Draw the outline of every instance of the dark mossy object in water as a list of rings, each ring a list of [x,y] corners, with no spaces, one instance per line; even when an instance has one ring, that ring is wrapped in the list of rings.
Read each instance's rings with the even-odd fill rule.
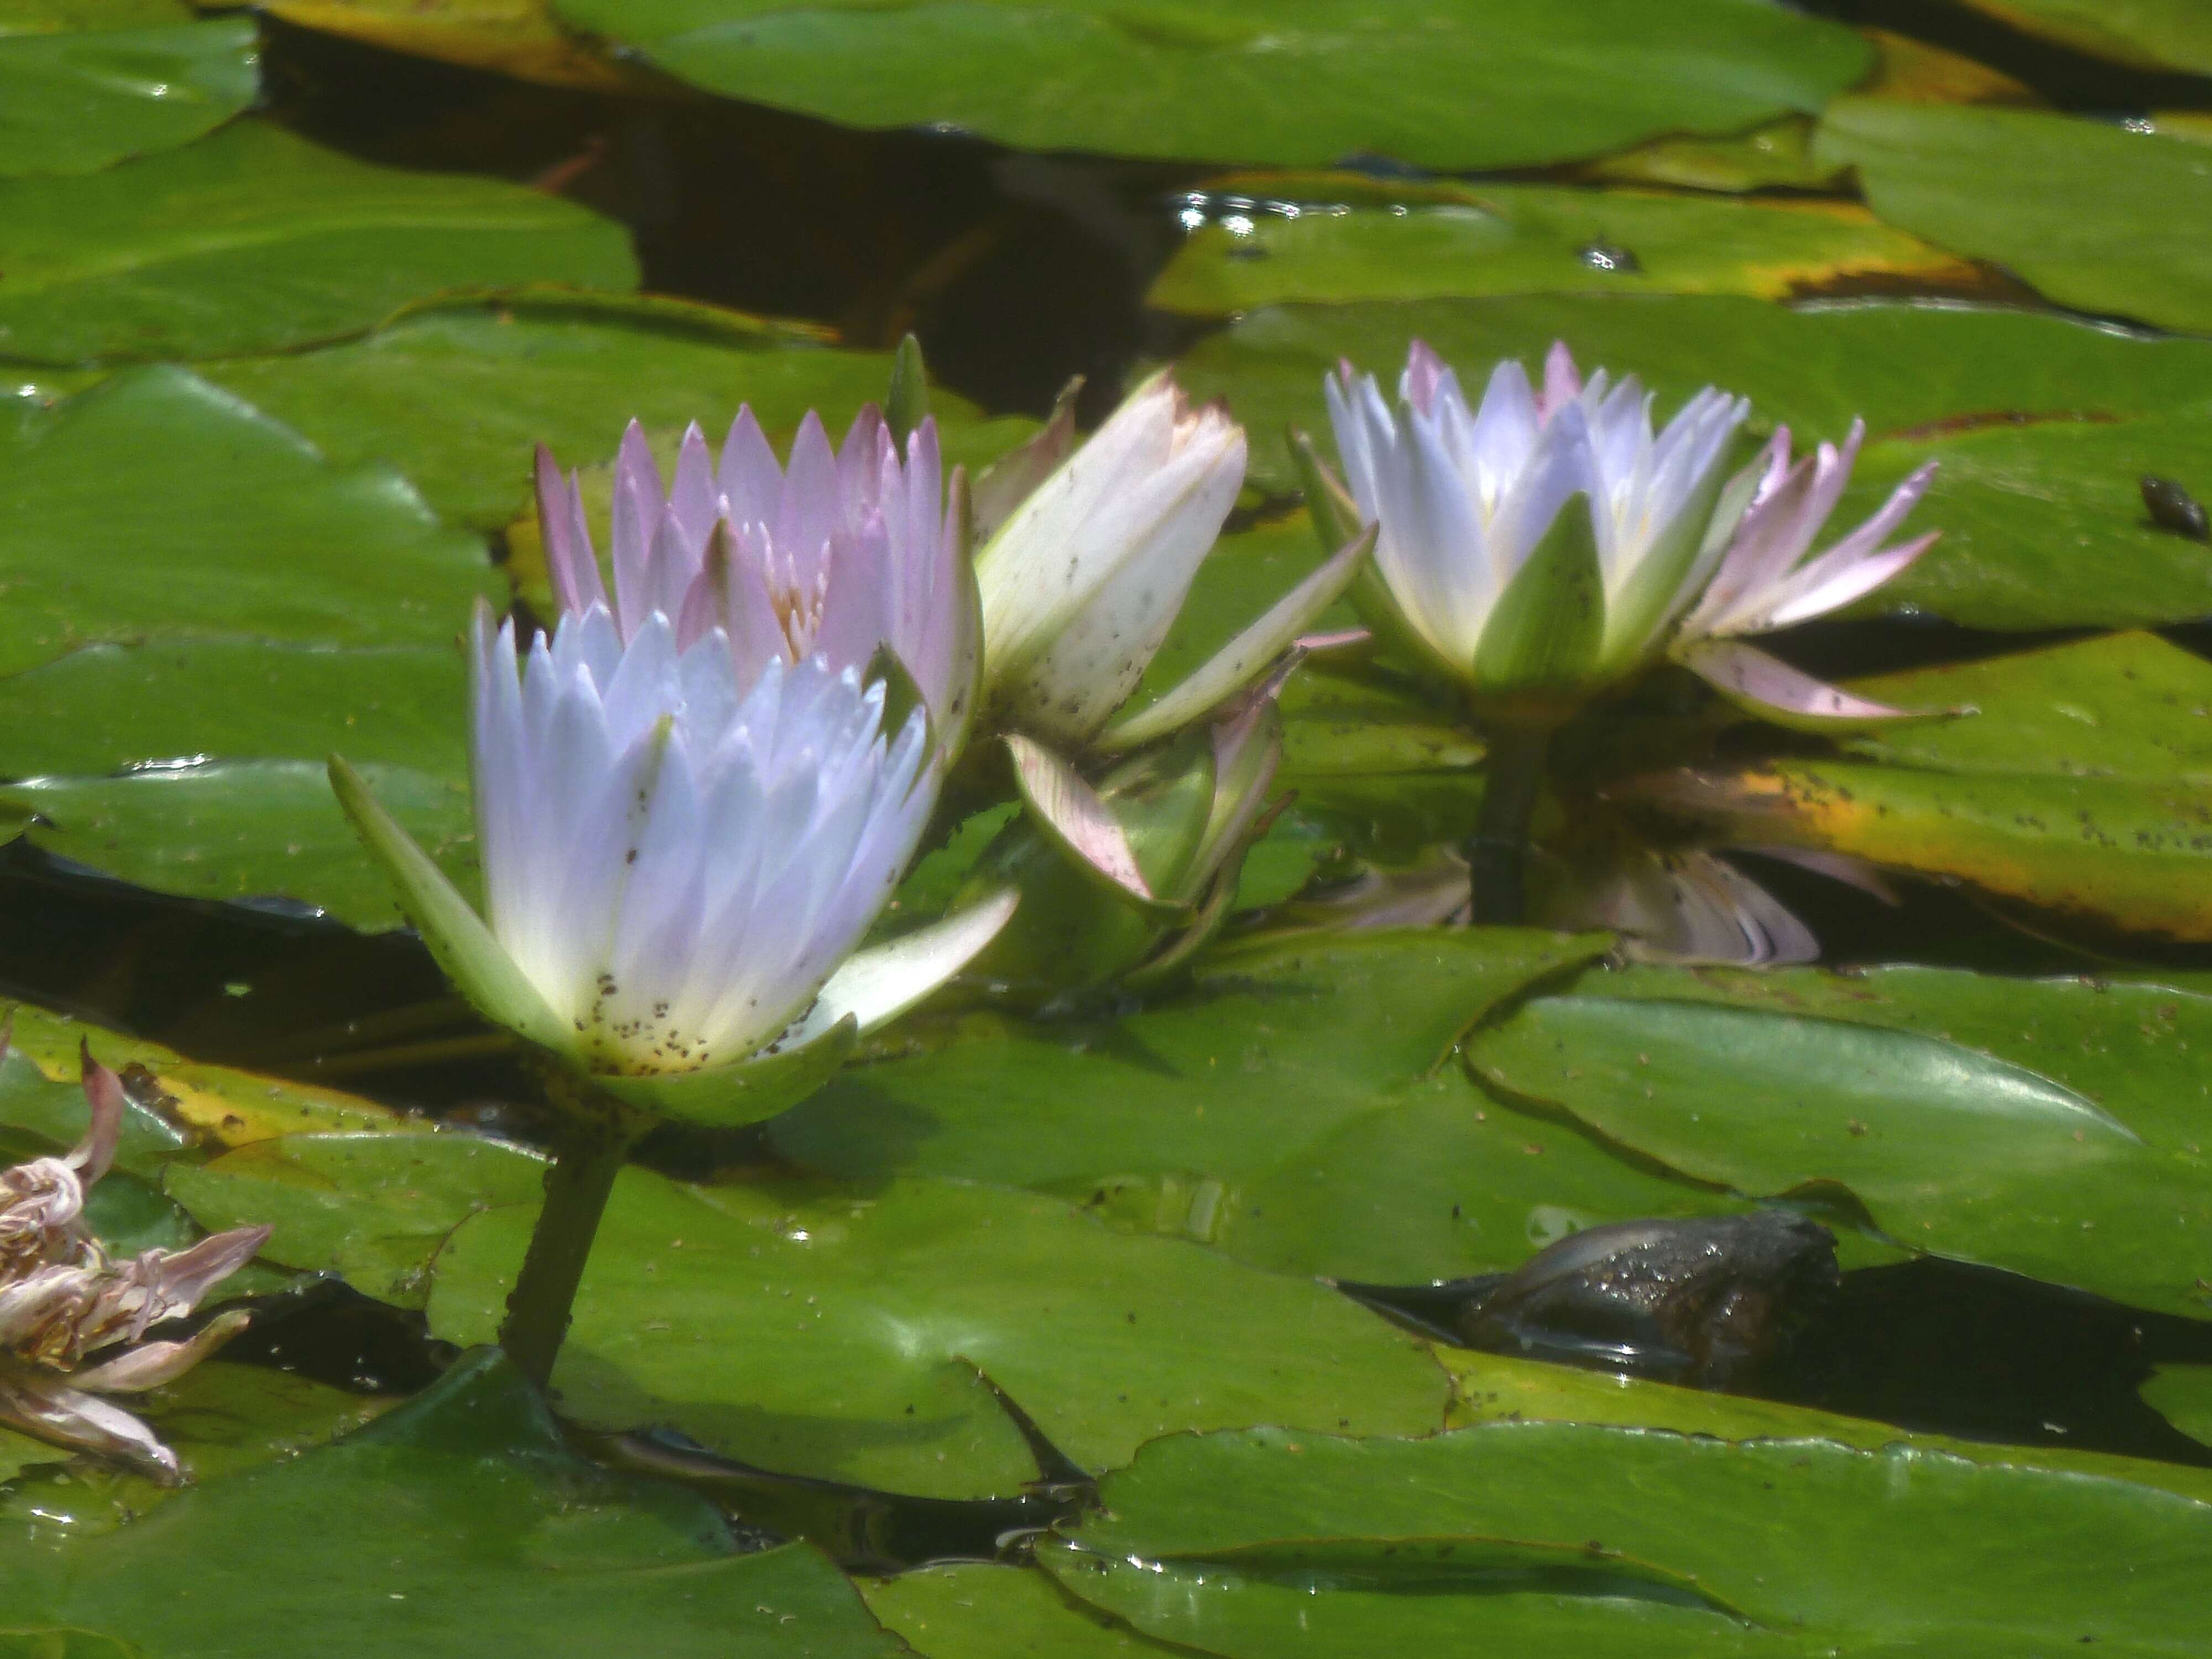
[[[1664,1381],[1715,1389],[1741,1388],[1759,1371],[1840,1282],[1832,1234],[1792,1212],[1764,1211],[1740,1216],[1631,1221],[1589,1228],[1554,1243],[1515,1271],[1417,1287],[1340,1286],[1357,1299],[1474,1349],[1614,1370]]]

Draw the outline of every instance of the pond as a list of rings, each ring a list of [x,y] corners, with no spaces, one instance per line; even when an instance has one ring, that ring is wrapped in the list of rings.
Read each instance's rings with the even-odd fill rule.
[[[0,1656],[559,1655],[1478,1655],[2198,1654],[2212,1638],[2212,14],[2197,0],[0,0]]]

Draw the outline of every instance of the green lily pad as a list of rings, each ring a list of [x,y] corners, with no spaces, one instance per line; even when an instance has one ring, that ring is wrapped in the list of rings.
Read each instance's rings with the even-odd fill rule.
[[[2154,1486],[2203,1502],[2212,1502],[2212,1470],[2059,1446],[2002,1445],[1900,1430],[1889,1425],[1803,1407],[1497,1354],[1438,1346],[1437,1358],[1454,1378],[1457,1395],[1448,1423],[1452,1429],[1506,1422],[1567,1422],[1657,1429],[1728,1441],[1820,1439],[1872,1451],[1904,1445],[1991,1465],[2002,1464],[2073,1473]]]
[[[2152,1379],[2139,1390],[2145,1401],[2164,1416],[2175,1428],[2203,1443],[2212,1444],[2212,1366],[2181,1364],[2158,1367]]]
[[[500,588],[478,541],[442,526],[404,482],[383,468],[337,471],[296,434],[180,368],[129,370],[0,434],[0,538],[9,570],[9,601],[0,625],[2,772],[18,780],[0,795],[47,820],[39,833],[58,851],[147,885],[204,896],[290,896],[377,926],[395,919],[388,894],[329,797],[321,762],[335,748],[388,769],[395,811],[465,871],[465,713],[454,639],[474,596]]]
[[[1929,244],[1884,224],[1852,204],[1812,200],[1759,200],[1497,183],[1393,188],[1341,175],[1256,175],[1220,181],[1208,189],[1218,206],[1211,222],[1192,233],[1154,283],[1146,301],[1156,308],[1216,317],[1284,302],[1409,300],[1541,293],[1637,293],[1739,294],[1776,299],[1843,278],[1898,277],[1923,283],[1971,278],[1972,270]]]
[[[2002,264],[2061,305],[2186,331],[2212,329],[2212,158],[2202,145],[2097,122],[2030,111],[1844,99],[1830,106],[1815,137],[1815,157],[1853,167],[1871,205],[1885,220],[1959,252]]]
[[[617,61],[555,21],[545,0],[270,0],[257,9],[301,27],[328,33],[395,52],[448,62],[544,84],[606,92],[659,93],[665,89],[653,76]]]
[[[1509,1267],[1573,1230],[1601,1221],[1741,1207],[1709,1188],[1668,1180],[1619,1160],[1573,1130],[1481,1100],[1445,1060],[1461,1033],[1502,1000],[1591,957],[1603,940],[1492,929],[1474,933],[1403,931],[1278,942],[1211,957],[1187,995],[1115,1022],[1033,1024],[974,1020],[914,1056],[851,1070],[769,1127],[777,1150],[805,1165],[856,1183],[920,1173],[1035,1188],[1079,1200],[1118,1228],[1203,1242],[1256,1267],[1400,1283]]]
[[[267,1260],[304,1270],[337,1272],[366,1293],[400,1305],[421,1307],[428,1296],[427,1264],[464,1218],[484,1208],[534,1203],[541,1194],[544,1159],[516,1147],[474,1137],[378,1133],[298,1133],[248,1145],[204,1165],[179,1165],[167,1173],[166,1189],[209,1229],[266,1224],[276,1229],[261,1255]]]
[[[202,1480],[294,1457],[372,1422],[398,1402],[390,1397],[355,1394],[271,1368],[230,1364],[217,1358],[200,1364],[153,1396],[121,1403],[147,1421],[178,1455],[192,1479]],[[25,1463],[48,1466],[0,1493],[0,1537],[11,1550],[50,1548],[56,1538],[86,1539],[132,1524],[179,1494],[131,1470],[28,1440]],[[0,1469],[11,1448],[0,1445]]]
[[[127,159],[186,144],[245,109],[258,93],[254,24],[244,18],[91,33],[0,35],[0,176],[84,173]]]
[[[2199,1055],[2212,1048],[2212,996],[2159,982],[2132,984],[2073,978],[2025,980],[1945,969],[1898,965],[1838,973],[1812,969],[1750,971],[1642,968],[1603,977],[1607,996],[1703,1001],[1917,1033],[1976,1050],[2039,1074],[2095,1104],[2155,1147],[2196,1154],[2212,1139],[2212,1077]]]
[[[1125,1462],[1142,1440],[1180,1430],[1266,1420],[1386,1434],[1419,1434],[1440,1425],[1446,1389],[1424,1348],[1321,1284],[1255,1271],[1186,1241],[1117,1233],[1058,1200],[952,1182],[912,1180],[819,1199],[763,1186],[688,1188],[633,1170],[617,1182],[555,1377],[565,1412],[594,1424],[672,1422],[714,1448],[761,1466],[933,1496],[971,1497],[1012,1492],[1038,1473],[1024,1443],[976,1376],[979,1370],[1029,1412],[1053,1443],[1087,1469]],[[458,1342],[487,1340],[498,1323],[535,1212],[518,1206],[489,1210],[462,1223],[433,1263],[429,1316],[434,1332]]]
[[[240,121],[193,144],[81,178],[0,180],[0,357],[47,363],[214,356],[276,349],[363,331],[404,303],[447,289],[501,289],[539,280],[625,289],[638,279],[624,229],[574,204],[521,186],[466,175],[414,173],[363,164],[258,121]]]
[[[2212,842],[2212,666],[2150,635],[2122,635],[1953,667],[1918,671],[1852,683],[1863,694],[1911,708],[1967,708],[1978,713],[1851,741],[1843,759],[1791,759],[1657,788],[1659,793],[1747,841],[1835,848],[1903,871],[1970,882],[1990,893],[2109,925],[2195,941],[2212,938],[2212,904],[2200,896]]]
[[[1715,138],[1663,137],[1590,163],[1581,170],[1583,176],[1602,182],[1656,185],[1736,194],[1772,189],[1826,191],[1834,187],[1843,169],[1815,162],[1812,152],[1813,121],[1808,118],[1795,115],[1760,125],[1744,134]]]
[[[149,28],[191,21],[194,13],[182,0],[0,0],[0,37],[33,33]]]
[[[405,482],[384,469],[337,472],[296,434],[180,368],[156,367],[121,374],[0,434],[0,535],[10,586],[0,623],[0,672],[20,673],[89,643],[236,638],[338,647],[447,646],[465,622],[472,596],[497,591],[478,541],[441,525]]]
[[[1196,396],[1225,396],[1252,434],[1255,481],[1287,492],[1297,483],[1281,434],[1292,424],[1313,433],[1328,452],[1322,381],[1341,356],[1395,384],[1411,337],[1425,338],[1474,386],[1504,356],[1537,366],[1554,339],[1565,340],[1583,362],[1639,374],[1667,410],[1711,383],[1752,398],[1758,422],[1787,422],[1805,439],[1840,440],[1856,416],[1877,436],[1938,428],[1967,416],[1981,426],[2020,418],[2123,419],[2212,405],[2212,341],[2145,337],[2051,315],[1990,307],[1866,301],[1786,307],[1735,296],[1534,296],[1265,308],[1204,341],[1181,361],[1177,375]]]
[[[569,1454],[542,1404],[496,1353],[467,1358],[428,1393],[365,1429],[307,1456],[210,1481],[133,1526],[55,1551],[11,1551],[0,1566],[9,1626],[24,1635],[94,1633],[142,1654],[341,1652],[369,1659],[474,1655],[517,1642],[550,1659],[605,1655],[649,1632],[657,1656],[893,1655],[897,1651],[839,1573],[804,1547],[738,1554],[720,1516],[705,1501],[672,1487],[605,1474]]]
[[[1342,356],[1394,382],[1410,337],[1425,338],[1474,386],[1502,356],[1537,363],[1553,338],[1566,340],[1583,362],[1642,374],[1666,410],[1712,382],[1751,397],[1755,423],[1789,422],[1802,441],[1840,439],[1857,415],[1875,434],[1829,529],[1832,538],[1872,513],[1907,471],[1932,458],[1942,465],[1909,526],[1946,533],[1912,568],[1859,604],[1859,615],[1907,607],[1980,628],[2137,626],[2193,618],[2212,608],[2212,552],[2149,523],[2136,488],[2145,472],[2200,480],[2212,431],[2212,342],[2143,338],[2049,316],[1990,308],[1869,303],[1789,309],[1729,296],[1533,297],[1265,308],[1195,349],[1181,375],[1200,395],[1225,395],[1254,434],[1254,477],[1264,485],[1288,490],[1297,483],[1278,434],[1298,425],[1329,445],[1321,381]]]
[[[803,8],[775,0],[556,0],[556,14],[588,32],[639,48],[651,63],[709,90],[861,127],[953,126],[1020,149],[1307,166],[1368,153],[1441,170],[1522,165],[1598,154],[1663,131],[1728,132],[1790,111],[1811,112],[1864,74],[1872,56],[1863,40],[1843,28],[1754,0],[1695,0],[1658,15],[1629,0],[1558,8],[1527,0],[1489,0],[1480,8],[1437,10],[1407,0],[1243,3],[1223,0],[1106,6],[1067,0],[927,0],[889,9],[857,0]]]
[[[2012,26],[2071,47],[2135,68],[2212,74],[2212,19],[2191,0],[1966,0],[1969,3]]]
[[[1476,1038],[1468,1051],[1476,1074],[1511,1099],[1548,1103],[1608,1139],[1689,1176],[1759,1196],[1841,1186],[1857,1196],[1887,1234],[1907,1247],[2005,1268],[2165,1311],[2203,1312],[2199,1279],[2212,1279],[2212,1191],[2203,1156],[2153,1145],[2087,1098],[2039,1073],[1952,1041],[1839,1021],[1692,1003],[1607,998],[1599,981],[1589,995],[1539,1000]]]
[[[1593,1656],[1790,1656],[1925,1651],[1993,1656],[2071,1650],[2087,1634],[2100,1652],[2179,1656],[2202,1640],[2203,1613],[2190,1565],[2212,1540],[2212,1506],[2128,1481],[1975,1462],[1905,1446],[1875,1453],[1812,1439],[1734,1443],[1642,1430],[1563,1424],[1498,1424],[1413,1443],[1349,1440],[1268,1429],[1161,1441],[1103,1483],[1103,1506],[1039,1558],[1069,1589],[1156,1638],[1219,1655],[1285,1659],[1392,1650],[1571,1652]]]
[[[33,832],[42,847],[139,885],[195,897],[230,901],[276,898],[306,903],[358,927],[380,929],[401,925],[403,918],[388,883],[370,860],[331,795],[323,763],[302,760],[225,762],[149,770],[118,778],[38,778],[0,788],[0,802],[33,811],[43,822]],[[464,780],[398,767],[363,768],[378,798],[465,892],[473,890],[477,878],[473,819]]]
[[[442,514],[483,531],[504,526],[526,507],[533,444],[547,442],[565,469],[610,463],[626,422],[634,417],[669,439],[667,460],[685,423],[696,420],[718,441],[740,403],[748,402],[779,444],[811,407],[839,432],[861,404],[884,397],[890,354],[831,349],[811,330],[702,306],[657,299],[536,293],[492,302],[446,301],[416,309],[357,340],[307,353],[206,363],[201,373],[307,435],[337,465],[378,462],[399,468]],[[972,404],[939,390],[932,401],[947,439],[948,459],[976,466],[1026,435],[1025,423],[983,422]],[[426,404],[423,386],[438,385],[442,395]]]
[[[1103,1659],[1109,1656],[1168,1656],[1182,1651],[1135,1633],[1115,1618],[1071,1597],[1048,1575],[1035,1569],[974,1563],[937,1566],[859,1586],[876,1617],[927,1659]]]

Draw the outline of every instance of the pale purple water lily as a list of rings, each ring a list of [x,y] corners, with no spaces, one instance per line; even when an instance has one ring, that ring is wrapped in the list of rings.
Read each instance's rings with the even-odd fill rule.
[[[1064,750],[1128,750],[1199,722],[1265,674],[1308,625],[1346,590],[1366,554],[1364,540],[1341,549],[1183,682],[1147,707],[1117,716],[1163,643],[1240,489],[1248,452],[1244,432],[1218,404],[1194,408],[1164,373],[1138,386],[1103,425],[1015,504],[979,556],[986,693],[994,724]]]
[[[1582,376],[1563,343],[1552,348],[1540,390],[1512,360],[1497,365],[1479,404],[1470,409],[1453,371],[1419,341],[1413,342],[1395,409],[1375,382],[1344,364],[1324,385],[1346,482],[1359,517],[1380,526],[1373,564],[1387,630],[1484,702],[1534,706],[1549,718],[1670,652],[1733,696],[1792,718],[1868,718],[1895,713],[1820,685],[1733,637],[1806,619],[1856,599],[1908,565],[1933,538],[1892,548],[1882,544],[1924,489],[1930,468],[1915,474],[1866,525],[1808,562],[1804,558],[1846,482],[1861,434],[1791,467],[1786,429],[1752,465],[1730,477],[1725,462],[1749,404],[1708,386],[1655,431],[1651,398],[1635,377]]]
[[[916,685],[944,746],[956,748],[973,708],[979,629],[974,580],[960,526],[960,475],[946,490],[934,420],[924,419],[901,449],[876,405],[865,407],[835,450],[818,416],[810,411],[793,438],[787,466],[780,465],[750,406],[741,408],[716,457],[696,423],[684,432],[672,483],[665,484],[638,422],[628,426],[615,463],[610,537],[614,591],[606,591],[574,474],[563,477],[549,450],[538,449],[536,482],[541,530],[555,593],[564,615],[605,605],[625,644],[657,613],[670,619],[680,647],[719,628],[729,643],[741,685],[750,686],[771,661],[791,665],[819,655],[834,669],[868,669],[878,649],[888,647]]]
[[[252,1259],[270,1233],[268,1227],[241,1228],[215,1234],[183,1250],[149,1249],[126,1261],[113,1261],[82,1224],[84,1194],[112,1166],[125,1111],[120,1080],[86,1051],[82,1062],[83,1085],[91,1109],[90,1127],[78,1147],[62,1158],[37,1159],[0,1172],[0,1423],[52,1443],[121,1460],[167,1483],[181,1477],[178,1459],[143,1421],[100,1396],[145,1392],[173,1381],[246,1326],[244,1312],[223,1313],[183,1340],[143,1340],[153,1325],[189,1314],[210,1288]]]
[[[708,1121],[765,1115],[763,1089],[820,1082],[808,1054],[832,1071],[853,1036],[901,1012],[965,963],[1012,911],[1012,896],[999,896],[929,928],[857,953],[860,939],[886,904],[927,823],[941,776],[920,708],[893,733],[884,731],[884,686],[863,684],[859,666],[771,654],[748,679],[719,626],[680,646],[678,627],[656,610],[624,633],[606,606],[593,604],[521,650],[514,629],[479,606],[472,633],[472,765],[486,905],[480,921],[337,762],[333,781],[449,974],[481,1009],[622,1092],[622,1079],[691,1079],[701,1086],[685,1097],[648,1089],[639,1103]]]

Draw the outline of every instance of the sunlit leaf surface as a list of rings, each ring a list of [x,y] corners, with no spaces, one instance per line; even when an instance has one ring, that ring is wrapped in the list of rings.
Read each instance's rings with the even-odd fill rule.
[[[1103,7],[1054,0],[933,0],[890,8],[851,3],[806,8],[757,0],[557,0],[556,15],[584,28],[641,48],[652,63],[709,90],[867,127],[945,125],[1018,147],[1170,158],[1321,165],[1362,154],[1442,168],[1519,165],[1593,154],[1666,131],[1728,131],[1790,110],[1813,111],[1863,73],[1870,54],[1850,33],[1758,0],[1695,0],[1660,17],[1631,0],[1559,8],[1513,0],[1442,12],[1396,0],[1378,7],[1329,0],[1296,5],[1180,0],[1173,5]]]
[[[240,121],[196,143],[82,178],[0,180],[0,355],[44,363],[204,356],[296,346],[364,331],[405,302],[447,288],[501,289],[540,280],[620,289],[635,285],[635,266],[621,228],[568,202],[520,186],[476,177],[409,173],[364,164],[257,121]]]
[[[148,28],[117,28],[92,33],[0,34],[0,176],[88,173],[132,156],[167,149],[195,139],[246,107],[257,93],[252,26],[243,19]]]

